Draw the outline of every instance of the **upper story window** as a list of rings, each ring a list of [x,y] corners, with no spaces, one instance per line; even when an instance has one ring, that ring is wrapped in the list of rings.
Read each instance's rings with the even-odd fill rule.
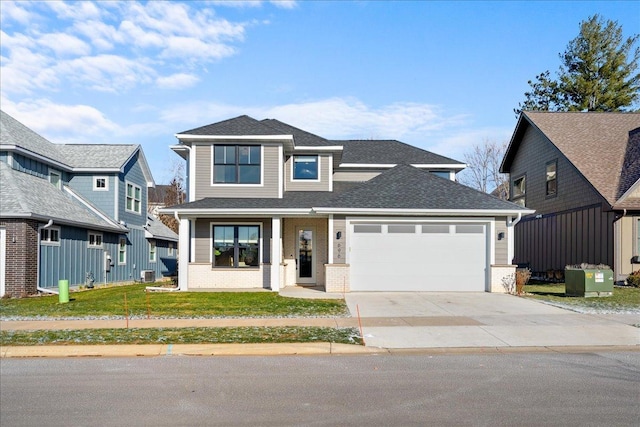
[[[154,240],[150,240],[149,243],[149,261],[152,262],[156,262],[157,250],[156,246],[156,242]]]
[[[546,196],[553,197],[557,195],[557,160],[552,161],[546,164]]]
[[[108,177],[104,176],[99,176],[101,177],[93,177],[93,190],[96,191],[108,191]]]
[[[261,146],[255,145],[214,145],[214,159],[213,182],[225,184],[261,184]]]
[[[449,171],[437,171],[433,170],[435,171],[428,171],[431,173],[437,176],[447,179],[451,180],[451,175]]]
[[[48,228],[44,228],[40,229],[40,240],[41,244],[48,244],[59,245],[60,241],[60,229],[56,227],[52,227]]]
[[[140,214],[141,212],[141,187],[127,182],[126,187],[126,204],[125,206],[127,211],[134,212]]]
[[[126,238],[122,237],[119,238],[118,255],[118,264],[126,264],[126,242],[127,242]]]
[[[61,189],[62,187],[62,179],[61,172],[54,170],[49,169],[49,180],[56,188]]]
[[[103,244],[103,237],[102,233],[100,233],[89,231],[88,234],[88,246],[91,248],[102,248]]]
[[[294,180],[319,180],[319,157],[316,155],[295,155],[293,158],[293,172],[292,176]]]
[[[526,176],[521,176],[513,180],[511,201],[519,205],[524,207],[526,204]]]

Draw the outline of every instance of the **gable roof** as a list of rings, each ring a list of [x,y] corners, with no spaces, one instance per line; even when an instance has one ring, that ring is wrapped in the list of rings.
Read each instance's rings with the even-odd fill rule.
[[[285,134],[289,134],[293,135],[295,144],[297,146],[312,146],[316,147],[321,146],[328,146],[337,145],[324,138],[279,121],[275,119],[265,119],[261,122]]]
[[[640,127],[640,113],[562,112],[534,112],[529,111],[521,113],[501,167],[501,172],[508,173],[522,140],[525,130],[530,126],[541,132],[577,169],[612,206],[640,177],[640,168],[623,171],[623,162],[637,162],[638,158],[625,160],[631,144],[630,132]],[[638,150],[631,150],[632,157],[639,155]]]
[[[147,222],[145,226],[144,226],[146,238],[154,238],[168,241],[172,241],[177,242],[179,239],[177,234],[175,233],[160,220],[156,218],[151,215],[147,215]]]
[[[139,144],[55,144],[30,129],[0,109],[0,145],[3,149],[16,150],[29,156],[38,158],[42,162],[52,164],[62,169],[75,172],[99,172],[104,171],[113,172],[122,171],[128,162],[139,152],[142,169],[149,186],[154,186],[153,178]]]
[[[207,125],[181,132],[177,135],[190,135],[213,136],[248,136],[271,135],[280,135],[283,133],[276,129],[247,115],[243,115],[230,119]]]
[[[396,140],[348,140],[344,141],[334,141],[344,146],[341,163],[344,164],[382,164],[393,165],[404,164],[445,165],[455,167],[462,169],[465,165],[457,161],[410,145]]]
[[[206,198],[161,210],[161,212],[187,211],[194,212],[214,211],[230,213],[245,211],[272,213],[283,211],[306,213],[313,211],[327,213],[341,212],[402,213],[445,213],[454,212],[460,215],[501,213],[505,215],[513,213],[534,213],[532,211],[447,179],[439,177],[427,171],[407,165],[398,165],[365,182],[334,182],[334,192],[319,192],[307,191],[285,192],[282,198]]]
[[[47,221],[51,219],[57,224],[67,224],[86,228],[112,231],[117,232],[127,232],[126,228],[99,214],[97,209],[93,209],[90,203],[82,198],[67,187],[64,187],[64,193],[47,181],[32,175],[14,170],[4,162],[0,162],[0,217],[7,218],[30,218]]]

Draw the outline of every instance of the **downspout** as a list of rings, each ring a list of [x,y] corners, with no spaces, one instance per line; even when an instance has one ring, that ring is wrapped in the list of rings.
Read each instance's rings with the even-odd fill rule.
[[[515,220],[511,220],[507,227],[508,234],[507,263],[512,263],[513,261],[515,249],[515,244],[514,240],[515,236],[514,229],[515,231],[515,226],[522,218],[522,213],[519,211]]]
[[[41,252],[41,242],[40,229],[38,231],[37,244],[38,257],[37,258],[37,291],[47,293],[59,295],[59,292],[47,288],[43,288],[39,286],[40,281],[39,280],[40,276]],[[42,229],[47,229],[53,225],[53,220],[49,219],[48,223],[41,228]]]

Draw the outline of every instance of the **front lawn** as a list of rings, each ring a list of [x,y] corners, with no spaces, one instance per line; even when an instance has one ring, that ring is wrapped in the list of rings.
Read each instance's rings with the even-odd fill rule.
[[[555,305],[582,312],[599,313],[640,313],[640,288],[626,287],[614,287],[612,296],[606,297],[575,297],[565,296],[565,286],[563,282],[558,284],[534,284],[526,285],[524,289],[525,293],[524,297],[546,301]]]
[[[100,344],[161,344],[248,343],[293,343],[326,342],[350,344],[363,344],[356,328],[298,327],[235,327],[233,328],[156,328],[60,330],[14,331],[0,331],[0,345],[26,345],[30,346],[41,345]]]
[[[145,292],[146,284],[136,284],[79,291],[70,293],[70,302],[61,305],[57,295],[40,296],[18,299],[0,299],[0,320],[10,320],[51,318],[62,319],[99,319],[124,318],[126,312],[130,318],[186,318],[247,317],[323,317],[348,316],[348,310],[344,300],[327,299],[313,300],[283,297],[273,292]],[[127,310],[125,312],[125,294]]]

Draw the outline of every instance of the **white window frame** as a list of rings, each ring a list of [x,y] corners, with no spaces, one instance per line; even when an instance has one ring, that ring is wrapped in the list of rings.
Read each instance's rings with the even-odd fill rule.
[[[291,156],[291,182],[321,182],[321,156],[316,154],[295,154]],[[296,157],[316,157],[317,167],[317,179],[309,179],[295,178],[295,161]]]
[[[43,245],[60,246],[60,227],[53,226],[46,228],[40,228],[39,233],[40,239],[40,243]],[[51,240],[55,233],[57,239]],[[43,233],[47,236],[44,238],[42,237]]]
[[[118,243],[118,265],[125,265],[127,261],[127,241],[126,237],[120,237]],[[121,259],[121,254],[124,255],[124,260]]]
[[[149,263],[153,263],[157,262],[157,245],[155,240],[149,240]]]
[[[62,172],[59,171],[54,169],[49,169],[49,182],[53,184],[56,188],[61,189],[62,189]],[[57,184],[53,182],[52,178],[54,177],[52,176],[57,176],[58,180]]]
[[[125,211],[141,215],[142,209],[142,188],[132,182],[126,181],[125,186]],[[130,197],[128,191],[130,185],[133,191],[133,195],[131,197],[132,202],[131,204],[133,209],[129,209],[128,205],[128,201]],[[136,188],[140,193],[140,198],[138,199],[135,198]],[[135,204],[136,200],[139,204],[139,210],[135,210]]]
[[[103,234],[98,232],[92,231],[88,231],[87,242],[88,248],[96,249],[100,249],[103,248]],[[94,243],[90,242],[93,236]],[[99,244],[97,243],[99,240]]]
[[[109,178],[106,176],[94,176],[93,179],[93,191],[109,191]],[[99,180],[104,180],[104,187],[100,187],[97,185]]]
[[[173,242],[169,242],[168,245],[168,256],[173,256],[174,254],[174,244]]]

